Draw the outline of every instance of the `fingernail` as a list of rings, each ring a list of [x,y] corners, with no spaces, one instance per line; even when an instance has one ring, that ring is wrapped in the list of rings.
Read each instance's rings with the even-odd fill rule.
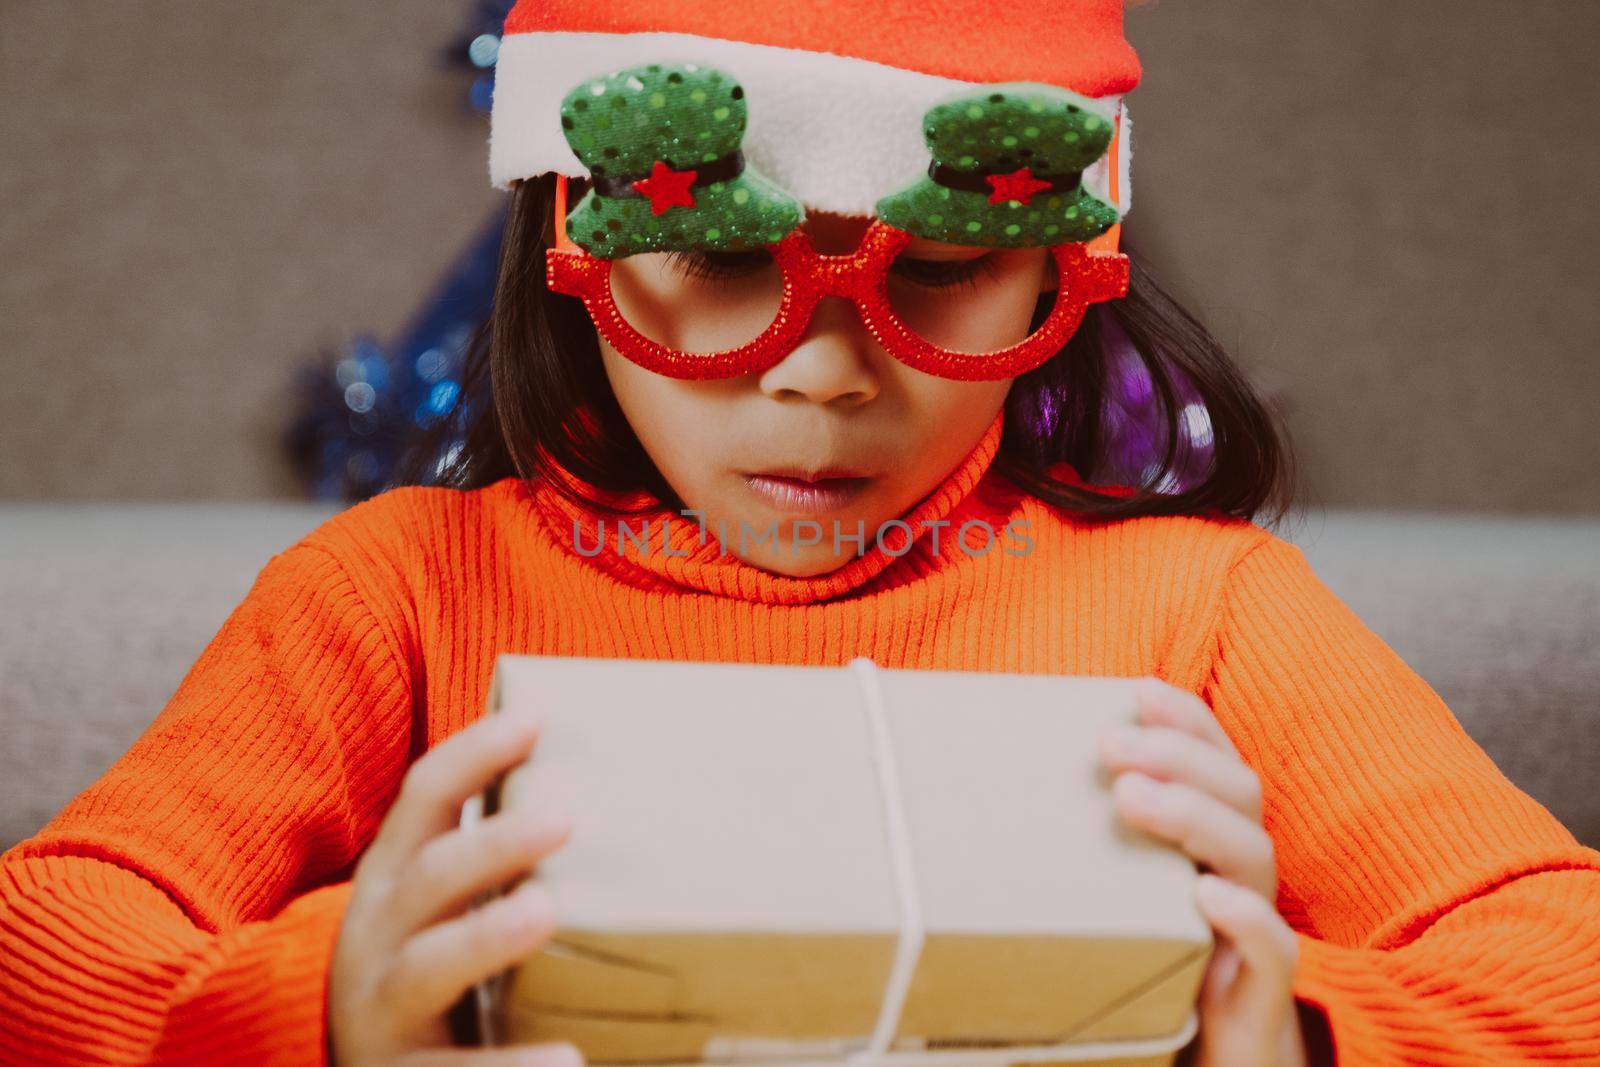
[[[514,709],[495,713],[505,725],[505,728],[520,736],[524,734],[537,731],[542,721],[538,713],[529,709]]]
[[[553,809],[543,812],[540,816],[540,820],[544,829],[553,834],[563,835],[571,833],[575,827],[575,821],[571,812],[565,809]]]
[[[1123,726],[1109,728],[1102,736],[1102,744],[1105,751],[1114,758],[1125,760],[1132,759],[1139,755],[1142,737],[1136,728]]]
[[[1215,979],[1220,989],[1225,990],[1231,988],[1238,975],[1243,963],[1242,957],[1231,946],[1225,945],[1217,954]]]
[[[506,899],[506,906],[500,916],[500,921],[508,936],[521,936],[545,925],[552,915],[553,906],[547,891],[536,882],[527,881]]]
[[[1210,872],[1199,875],[1196,887],[1196,894],[1202,906],[1209,908],[1226,908],[1237,899],[1238,886]]]
[[[551,1046],[550,1050],[549,1067],[583,1067],[586,1061],[582,1051],[575,1045],[568,1043],[559,1043]]]
[[[1133,771],[1121,775],[1117,778],[1114,787],[1122,792],[1125,798],[1141,805],[1154,801],[1160,794],[1160,783],[1145,775]]]
[[[500,813],[497,818],[504,821],[498,823],[510,847],[523,851],[543,851],[552,838],[563,837],[572,831],[573,823],[571,812],[563,807],[530,797],[520,797],[517,802]]]
[[[1146,677],[1141,679],[1136,689],[1137,703],[1142,705],[1159,702],[1165,695],[1165,683],[1154,677]]]

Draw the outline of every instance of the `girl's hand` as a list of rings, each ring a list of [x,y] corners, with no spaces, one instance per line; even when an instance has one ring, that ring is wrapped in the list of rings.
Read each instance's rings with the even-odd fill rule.
[[[1297,954],[1296,937],[1275,909],[1277,878],[1272,843],[1263,826],[1260,779],[1244,762],[1204,702],[1188,692],[1151,677],[1143,682],[1139,698],[1139,725],[1108,731],[1102,739],[1102,761],[1116,775],[1112,788],[1116,811],[1132,826],[1178,846],[1209,872],[1201,875],[1196,889],[1197,903],[1220,940],[1199,993],[1200,1026],[1195,1063],[1204,1067],[1304,1067],[1306,1053],[1291,985]]]
[[[569,837],[572,821],[564,813],[506,809],[467,829],[458,826],[461,805],[502,771],[525,759],[538,737],[538,721],[524,714],[496,711],[430,749],[409,768],[395,802],[354,870],[351,896],[334,951],[328,987],[329,1051],[335,1067],[581,1067],[584,1060],[575,1045],[556,1043],[477,1051],[453,1050],[446,1014],[469,987],[537,951],[553,931],[552,905],[546,890],[532,883],[469,913],[474,897],[522,876]]]

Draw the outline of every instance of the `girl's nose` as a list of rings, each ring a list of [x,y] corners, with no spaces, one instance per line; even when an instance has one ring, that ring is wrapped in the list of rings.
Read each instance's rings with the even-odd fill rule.
[[[774,399],[802,398],[815,403],[854,407],[871,401],[879,392],[878,348],[850,301],[839,297],[825,297],[818,303],[806,332],[792,351],[760,375],[759,388]]]

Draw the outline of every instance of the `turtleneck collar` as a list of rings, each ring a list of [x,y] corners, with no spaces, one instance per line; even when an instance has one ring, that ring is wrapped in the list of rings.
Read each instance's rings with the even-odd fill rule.
[[[621,519],[635,536],[648,531],[647,546],[624,538],[624,551],[618,551],[618,518],[568,499],[546,483],[513,478],[514,489],[533,508],[543,529],[563,550],[626,583],[642,588],[687,590],[761,603],[796,604],[827,600],[904,582],[977,556],[956,542],[962,523],[976,519],[987,523],[997,538],[1015,501],[1015,493],[975,493],[998,453],[1005,415],[1002,409],[969,454],[937,486],[900,518],[909,528],[910,546],[902,539],[907,530],[895,526],[881,544],[867,531],[865,551],[831,572],[809,577],[785,576],[750,564],[719,545],[714,526],[702,531],[698,523],[648,494],[607,495],[572,478],[572,482],[594,498],[647,509]],[[974,530],[968,543],[983,542],[982,532]]]

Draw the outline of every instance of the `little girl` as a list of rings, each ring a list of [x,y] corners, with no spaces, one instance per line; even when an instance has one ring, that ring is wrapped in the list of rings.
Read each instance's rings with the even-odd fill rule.
[[[0,881],[0,1060],[7,1064],[575,1065],[570,1045],[452,1049],[450,1011],[472,984],[540,949],[562,921],[534,883],[477,910],[469,902],[524,875],[582,825],[583,812],[509,811],[460,830],[461,803],[533,749],[538,722],[482,712],[497,652],[833,665],[864,655],[886,667],[1144,677],[1141,724],[1103,738],[1119,816],[1197,861],[1197,898],[1220,943],[1200,994],[1200,1035],[1185,1056],[1209,1067],[1600,1062],[1600,859],[1498,772],[1430,687],[1318,580],[1300,552],[1254,520],[1290,496],[1276,421],[1215,343],[1118,246],[1129,198],[1127,94],[1141,74],[1116,0],[1056,0],[1048,5],[790,4],[523,0],[508,17],[498,60],[490,162],[512,199],[494,313],[472,356],[494,397],[435,484],[394,488],[347,510],[271,559],[143,738],[37,835],[5,854]],[[1112,336],[1132,339],[1168,418],[1167,455],[1138,485],[1102,485]],[[1185,463],[1181,389],[1197,394],[1210,434],[1210,465],[1181,493],[1169,476]]]

